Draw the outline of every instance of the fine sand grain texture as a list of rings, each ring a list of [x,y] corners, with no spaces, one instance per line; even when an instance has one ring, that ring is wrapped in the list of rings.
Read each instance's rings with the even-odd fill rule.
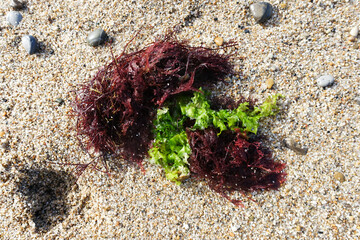
[[[174,1],[140,0],[136,1],[84,0],[29,0],[21,12],[23,19],[16,28],[7,24],[6,15],[11,9],[9,0],[1,0],[0,6],[0,239],[266,239],[360,239],[360,124],[360,54],[358,38],[348,40],[352,28],[360,23],[360,3],[356,0],[270,1],[274,10],[274,16],[264,25],[257,24],[249,13],[250,1],[201,1],[180,0]],[[124,46],[141,29],[126,51],[131,51],[145,46],[174,26],[178,26],[178,39],[187,39],[192,46],[216,47],[214,39],[220,36],[226,42],[233,40],[238,42],[238,47],[228,49],[228,53],[235,53],[233,61],[240,74],[228,78],[227,83],[213,86],[218,94],[226,94],[235,98],[252,96],[261,104],[269,95],[280,93],[286,97],[280,102],[281,111],[278,115],[262,121],[259,133],[277,161],[286,162],[287,181],[278,191],[254,192],[251,197],[254,202],[239,194],[233,196],[244,201],[245,208],[238,208],[208,188],[206,182],[190,179],[178,186],[166,180],[159,167],[145,163],[145,174],[136,166],[115,158],[110,160],[111,176],[88,168],[75,184],[72,167],[52,163],[85,163],[92,160],[79,143],[75,132],[76,119],[70,116],[75,89],[93,76],[97,70],[112,59],[110,46],[90,47],[86,41],[87,35],[99,27],[103,28],[113,40],[112,49],[115,55],[121,54]],[[40,52],[29,56],[21,44],[21,36],[31,34],[40,42]],[[318,77],[331,74],[335,78],[334,85],[324,88],[317,86]],[[298,147],[288,147],[291,137]]]

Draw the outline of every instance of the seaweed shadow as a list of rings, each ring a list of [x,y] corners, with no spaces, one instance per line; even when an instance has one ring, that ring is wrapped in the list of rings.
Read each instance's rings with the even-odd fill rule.
[[[69,211],[69,207],[67,203],[66,198],[76,181],[74,177],[64,171],[58,171],[46,169],[24,169],[19,172],[21,173],[20,180],[17,185],[17,191],[24,197],[35,225],[35,232],[42,233],[49,231],[52,227],[65,219]]]

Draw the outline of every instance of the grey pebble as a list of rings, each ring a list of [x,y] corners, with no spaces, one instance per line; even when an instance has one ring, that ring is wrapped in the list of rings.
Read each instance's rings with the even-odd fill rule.
[[[264,23],[265,22],[272,17],[273,13],[273,8],[271,4],[266,2],[257,2],[259,3],[255,3],[250,6],[250,12],[254,18],[256,22],[260,23]]]
[[[60,106],[64,104],[65,103],[64,99],[60,98],[58,98],[54,101],[59,104],[57,105]]]
[[[355,97],[355,99],[354,99],[357,104],[360,105],[360,97]]]
[[[298,146],[297,142],[292,138],[287,138],[286,140],[285,138],[283,142],[285,146],[286,147],[292,150],[298,154],[301,155],[306,155],[308,151],[308,148],[303,148]]]
[[[318,86],[322,87],[326,87],[332,85],[334,82],[334,77],[331,75],[324,75],[320,77],[317,80],[317,82]]]
[[[88,44],[94,47],[104,43],[107,39],[108,37],[104,30],[100,28],[92,32],[88,35],[87,40]]]
[[[21,21],[23,17],[22,16],[20,12],[16,11],[11,11],[7,13],[6,18],[7,22],[13,26],[18,26]]]
[[[22,38],[22,44],[25,49],[29,54],[33,54],[37,52],[38,48],[38,44],[36,38],[30,35],[24,35]]]
[[[11,7],[15,10],[20,10],[24,8],[25,7],[25,3],[21,1],[17,0],[12,0],[10,3],[10,7]]]
[[[10,146],[10,145],[9,141],[6,141],[0,144],[0,148],[4,149],[5,150],[9,150]]]

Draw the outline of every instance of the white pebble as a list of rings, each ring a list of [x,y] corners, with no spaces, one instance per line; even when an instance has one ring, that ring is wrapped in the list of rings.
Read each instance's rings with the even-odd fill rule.
[[[334,77],[331,75],[324,75],[320,77],[317,80],[317,82],[318,86],[322,87],[326,87],[332,85],[334,82]]]
[[[234,232],[238,231],[240,229],[240,225],[233,225],[232,227],[231,225],[231,230]]]
[[[350,35],[356,38],[357,37],[359,33],[359,29],[358,26],[355,26],[351,29],[350,34]]]
[[[184,225],[183,223],[183,227],[186,231],[187,230],[191,227],[189,225],[185,223]]]
[[[22,16],[20,12],[16,11],[11,11],[7,13],[6,18],[7,22],[13,26],[18,26],[21,21],[23,17]]]

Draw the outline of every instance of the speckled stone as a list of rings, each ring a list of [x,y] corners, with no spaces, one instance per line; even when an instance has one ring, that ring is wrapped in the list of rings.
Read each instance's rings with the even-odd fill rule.
[[[222,46],[224,41],[222,37],[216,37],[214,40],[215,44],[219,46]]]
[[[272,78],[268,78],[270,79],[267,79],[265,83],[266,83],[266,87],[269,89],[271,89],[272,88],[274,84],[274,80]]]
[[[18,26],[22,19],[23,18],[20,12],[16,11],[11,11],[7,13],[6,18],[7,22],[13,26]]]
[[[257,2],[259,3],[255,3],[250,6],[250,12],[254,18],[256,22],[260,23],[264,23],[265,22],[272,17],[273,13],[273,8],[271,4],[266,2]]]
[[[341,182],[341,183],[345,181],[345,177],[342,173],[338,172],[335,172],[334,174],[334,178],[340,182]]]
[[[25,49],[28,53],[29,54],[33,54],[37,52],[38,48],[38,44],[36,38],[30,35],[26,35],[22,37],[22,44]]]
[[[92,32],[88,35],[87,40],[88,44],[94,47],[95,47],[102,44],[106,41],[108,37],[106,33],[103,29],[99,28]]]
[[[317,82],[318,86],[323,87],[331,86],[334,82],[334,77],[331,75],[324,75],[320,77],[317,80]]]

